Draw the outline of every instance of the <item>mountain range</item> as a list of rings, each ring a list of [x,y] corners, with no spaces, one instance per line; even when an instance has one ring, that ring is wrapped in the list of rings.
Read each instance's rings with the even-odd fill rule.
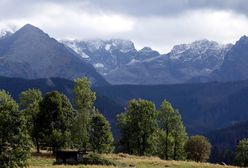
[[[162,54],[148,47],[144,47],[142,50],[137,50],[132,42],[127,40],[113,39],[111,40],[98,40],[80,41],[76,40],[66,41],[61,41],[66,45],[71,48],[87,61],[92,64],[93,64],[97,71],[111,84],[144,84],[148,85],[161,84],[166,84],[187,83],[196,82],[221,81],[221,77],[215,72],[223,68],[226,56],[233,47],[232,44],[223,45],[213,41],[205,40],[201,40],[188,44],[175,45],[170,52],[166,54]]]
[[[29,79],[60,77],[72,80],[78,77],[84,76],[88,76],[94,85],[123,84],[148,85],[167,84],[196,83],[216,81],[235,81],[248,79],[248,37],[243,36],[234,44],[222,44],[204,39],[193,42],[189,44],[182,44],[174,46],[170,52],[166,54],[161,54],[149,47],[145,47],[141,50],[137,50],[133,42],[128,40],[117,39],[103,40],[90,40],[86,41],[72,40],[66,40],[58,41],[51,37],[35,26],[28,24],[15,32],[5,31],[1,31],[0,36],[0,75],[8,77],[19,77]]]

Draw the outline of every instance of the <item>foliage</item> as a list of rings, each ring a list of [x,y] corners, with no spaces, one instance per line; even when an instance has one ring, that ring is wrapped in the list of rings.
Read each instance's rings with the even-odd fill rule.
[[[75,85],[74,86],[75,104],[77,109],[77,113],[75,118],[74,119],[73,129],[72,134],[73,132],[72,138],[73,136],[74,147],[87,149],[88,144],[89,142],[88,127],[90,120],[90,115],[93,110],[93,105],[96,98],[95,92],[92,91],[90,81],[85,77],[81,78],[79,78],[74,81]]]
[[[240,140],[236,148],[236,154],[235,159],[237,164],[242,167],[247,167],[248,165],[248,139],[244,139]]]
[[[209,143],[207,138],[203,136],[197,135],[196,136],[189,137],[191,138],[186,142],[185,149],[187,154],[187,158],[191,160],[193,160],[197,162],[203,162],[208,160],[211,150],[211,144]]]
[[[75,103],[78,110],[83,110],[81,111],[92,109],[94,102],[96,99],[95,91],[94,93],[91,89],[91,84],[87,77],[82,77],[84,78],[79,78],[75,79],[74,93],[75,95]]]
[[[32,138],[37,148],[37,152],[39,152],[39,148],[38,135],[36,131],[34,131],[34,127],[37,115],[39,111],[39,104],[42,100],[42,95],[39,89],[28,89],[28,90],[21,92],[19,96],[20,106],[21,110],[22,108],[22,114],[23,112],[27,122],[29,134]]]
[[[0,167],[3,168],[14,167],[12,168],[18,167],[22,167],[26,166],[28,157],[29,157],[30,153],[30,146],[31,148],[30,139],[26,126],[26,121],[24,115],[19,110],[19,109],[18,105],[6,91],[2,90],[0,92]]]
[[[43,144],[43,146],[47,146],[52,148],[53,152],[54,152],[59,148],[67,146],[69,146],[71,142],[71,131],[73,116],[73,111],[72,106],[67,97],[64,95],[56,91],[54,91],[46,94],[40,104],[40,110],[37,116],[36,122],[35,129],[38,133],[38,137]]]
[[[92,148],[94,152],[103,153],[108,153],[112,151],[113,147],[113,136],[111,130],[110,124],[109,123],[103,115],[97,112],[92,116],[90,123],[89,129],[90,143]]]
[[[170,159],[178,160],[184,158],[184,145],[187,138],[186,132],[179,112],[173,108],[171,104],[168,101],[164,100],[161,105],[160,107],[158,119],[158,124],[161,129],[164,132],[160,134],[161,136],[161,141],[158,146],[163,146],[163,148],[160,148],[160,152],[159,152],[161,157],[167,160]]]
[[[119,115],[118,116],[118,123],[119,127],[121,130],[121,140],[120,142],[124,149],[124,151],[133,154],[143,155],[152,153],[151,149],[153,142],[153,135],[156,133],[157,129],[157,125],[156,121],[157,117],[157,113],[155,107],[155,105],[151,102],[146,100],[138,99],[136,100],[134,99],[129,101],[128,106],[125,112]]]

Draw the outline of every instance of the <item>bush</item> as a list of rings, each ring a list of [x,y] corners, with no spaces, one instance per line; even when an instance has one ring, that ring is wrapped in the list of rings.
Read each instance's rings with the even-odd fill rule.
[[[83,160],[83,164],[98,165],[111,165],[116,166],[116,163],[103,157],[99,154],[93,153],[86,155]]]
[[[198,135],[190,137],[190,139],[186,142],[185,146],[185,150],[187,154],[187,158],[191,160],[193,160],[197,162],[203,162],[208,160],[211,150],[211,145],[206,137]]]

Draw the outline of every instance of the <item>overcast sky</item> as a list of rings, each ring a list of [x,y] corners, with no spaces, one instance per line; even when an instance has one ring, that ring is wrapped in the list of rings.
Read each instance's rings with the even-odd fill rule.
[[[81,40],[94,39],[102,39],[119,38],[128,39],[134,41],[136,47],[139,49],[145,46],[149,46],[163,53],[167,52],[176,44],[187,43],[201,39],[207,39],[216,41],[222,43],[233,43],[238,40],[241,35],[248,35],[248,0],[0,0],[0,29],[13,28],[19,28],[27,23],[32,24],[40,28],[53,37],[60,39],[77,39]]]

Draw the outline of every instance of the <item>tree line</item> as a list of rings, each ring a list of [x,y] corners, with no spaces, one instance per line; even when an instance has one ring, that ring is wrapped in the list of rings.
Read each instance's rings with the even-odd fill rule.
[[[3,90],[0,91],[0,167],[23,167],[27,166],[27,160],[30,156],[32,147],[36,147],[37,152],[39,153],[41,148],[51,150],[54,154],[61,149],[76,149],[85,150],[90,149],[94,152],[103,153],[111,152],[114,148],[113,144],[114,140],[112,134],[110,124],[106,119],[93,105],[96,98],[95,93],[91,90],[90,81],[86,78],[80,78],[75,80],[74,89],[74,106],[64,94],[55,91],[44,94],[43,97],[39,89],[29,89],[20,93],[19,98],[19,104],[14,100],[9,93]]]
[[[178,110],[173,108],[171,104],[168,101],[164,100],[161,105],[159,110],[156,110],[154,103],[146,100],[138,99],[134,99],[129,101],[128,105],[125,111],[117,116],[118,123],[121,133],[121,138],[119,142],[118,146],[116,150],[136,155],[155,155],[159,156],[163,159],[170,160],[178,160],[191,159],[197,161],[206,161],[209,157],[211,145],[205,137],[201,136],[193,136],[190,138],[188,138],[181,116]]]
[[[170,160],[193,160],[199,162],[207,161],[211,151],[211,145],[206,137],[199,135],[188,137],[179,110],[175,109],[167,100],[163,101],[159,109],[156,108],[153,102],[141,99],[136,99],[130,100],[124,112],[120,113],[117,117],[117,123],[120,130],[120,137],[115,142],[111,131],[111,127],[107,119],[93,106],[97,96],[91,89],[89,79],[85,78],[79,78],[74,81],[74,101],[71,103],[69,99],[63,94],[57,91],[49,92],[43,95],[38,89],[29,89],[20,93],[19,98],[19,104],[14,100],[9,93],[3,90],[0,91],[0,167],[23,167],[27,166],[27,160],[31,153],[31,148],[35,147],[38,154],[41,148],[51,150],[54,154],[61,149],[70,149],[91,150],[98,153],[121,152],[137,155],[158,156],[163,159]],[[240,165],[248,165],[246,160],[248,145],[247,140],[243,140],[237,147],[237,160]]]

